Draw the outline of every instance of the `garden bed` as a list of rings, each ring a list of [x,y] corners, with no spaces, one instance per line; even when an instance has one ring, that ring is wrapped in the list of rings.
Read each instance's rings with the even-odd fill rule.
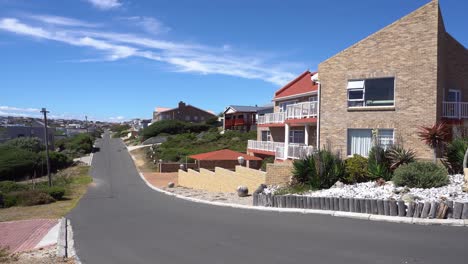
[[[390,181],[386,182],[380,187],[376,181],[363,182],[365,183],[347,184],[337,183],[332,188],[315,191],[308,191],[301,194],[303,196],[318,197],[355,198],[360,199],[386,199],[403,200],[406,202],[438,202],[443,201],[468,202],[468,193],[463,192],[462,189],[464,182],[464,176],[461,174],[457,174],[448,176],[450,181],[448,185],[436,188],[426,188],[428,189],[418,188],[397,187]],[[264,190],[264,194],[272,194],[279,189],[278,187],[272,186]]]

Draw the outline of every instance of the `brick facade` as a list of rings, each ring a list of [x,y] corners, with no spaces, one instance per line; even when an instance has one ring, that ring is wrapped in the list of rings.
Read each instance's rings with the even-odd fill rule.
[[[406,147],[415,150],[419,158],[428,159],[432,157],[432,152],[417,136],[418,127],[431,125],[441,119],[442,101],[452,82],[454,86],[467,91],[463,96],[468,101],[468,90],[467,83],[468,77],[466,49],[457,42],[446,33],[439,8],[438,1],[432,1],[421,8],[323,62],[319,66],[319,75],[321,84],[320,113],[320,145],[331,144],[332,148],[340,151],[345,157],[347,149],[347,132],[349,128],[390,128],[394,129],[395,139],[400,141]],[[347,103],[347,84],[349,80],[376,78],[380,77],[394,77],[395,81],[394,99],[394,107],[349,109]]]
[[[193,106],[185,104],[184,102],[179,102],[178,107],[173,109],[168,110],[161,112],[153,112],[153,122],[164,120],[176,120],[188,122],[203,122],[210,118],[215,117],[215,115],[211,113]]]
[[[292,176],[292,163],[288,162],[285,162],[281,163],[267,164],[266,173],[266,180],[265,184],[270,185],[276,185],[283,186],[287,185],[290,181]]]

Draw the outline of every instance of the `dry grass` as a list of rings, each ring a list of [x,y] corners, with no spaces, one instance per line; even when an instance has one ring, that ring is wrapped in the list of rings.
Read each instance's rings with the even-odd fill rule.
[[[145,148],[141,148],[131,151],[130,155],[131,154],[135,159],[135,164],[138,169],[142,172],[156,172],[157,169],[155,164],[154,164],[147,158],[146,153],[149,147],[143,147]]]
[[[76,206],[79,200],[86,192],[88,184],[92,182],[92,178],[88,175],[89,167],[87,166],[73,166],[58,173],[58,176],[68,177],[72,180],[65,195],[64,199],[50,204],[25,207],[18,207],[18,206],[2,209],[0,209],[0,222],[33,219],[57,219],[62,217],[68,213],[72,209]]]

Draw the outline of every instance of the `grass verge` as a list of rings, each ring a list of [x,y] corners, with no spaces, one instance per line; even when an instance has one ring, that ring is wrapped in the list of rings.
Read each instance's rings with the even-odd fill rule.
[[[16,206],[8,208],[0,209],[0,222],[33,219],[57,219],[62,217],[75,207],[83,195],[86,193],[87,187],[92,181],[92,179],[89,175],[89,166],[75,166],[66,169],[56,174],[55,179],[60,180],[67,179],[65,187],[66,191],[64,199],[48,204],[24,207]],[[25,185],[30,183],[24,182]]]

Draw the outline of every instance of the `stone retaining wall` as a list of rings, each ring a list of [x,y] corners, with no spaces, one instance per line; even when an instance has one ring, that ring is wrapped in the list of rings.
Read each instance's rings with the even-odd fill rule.
[[[468,203],[462,203],[449,201],[443,202],[411,202],[408,204],[402,201],[390,200],[366,199],[326,197],[316,197],[289,195],[253,194],[253,205],[257,206],[287,208],[312,209],[350,212],[394,216],[420,218],[443,219],[468,219]]]

